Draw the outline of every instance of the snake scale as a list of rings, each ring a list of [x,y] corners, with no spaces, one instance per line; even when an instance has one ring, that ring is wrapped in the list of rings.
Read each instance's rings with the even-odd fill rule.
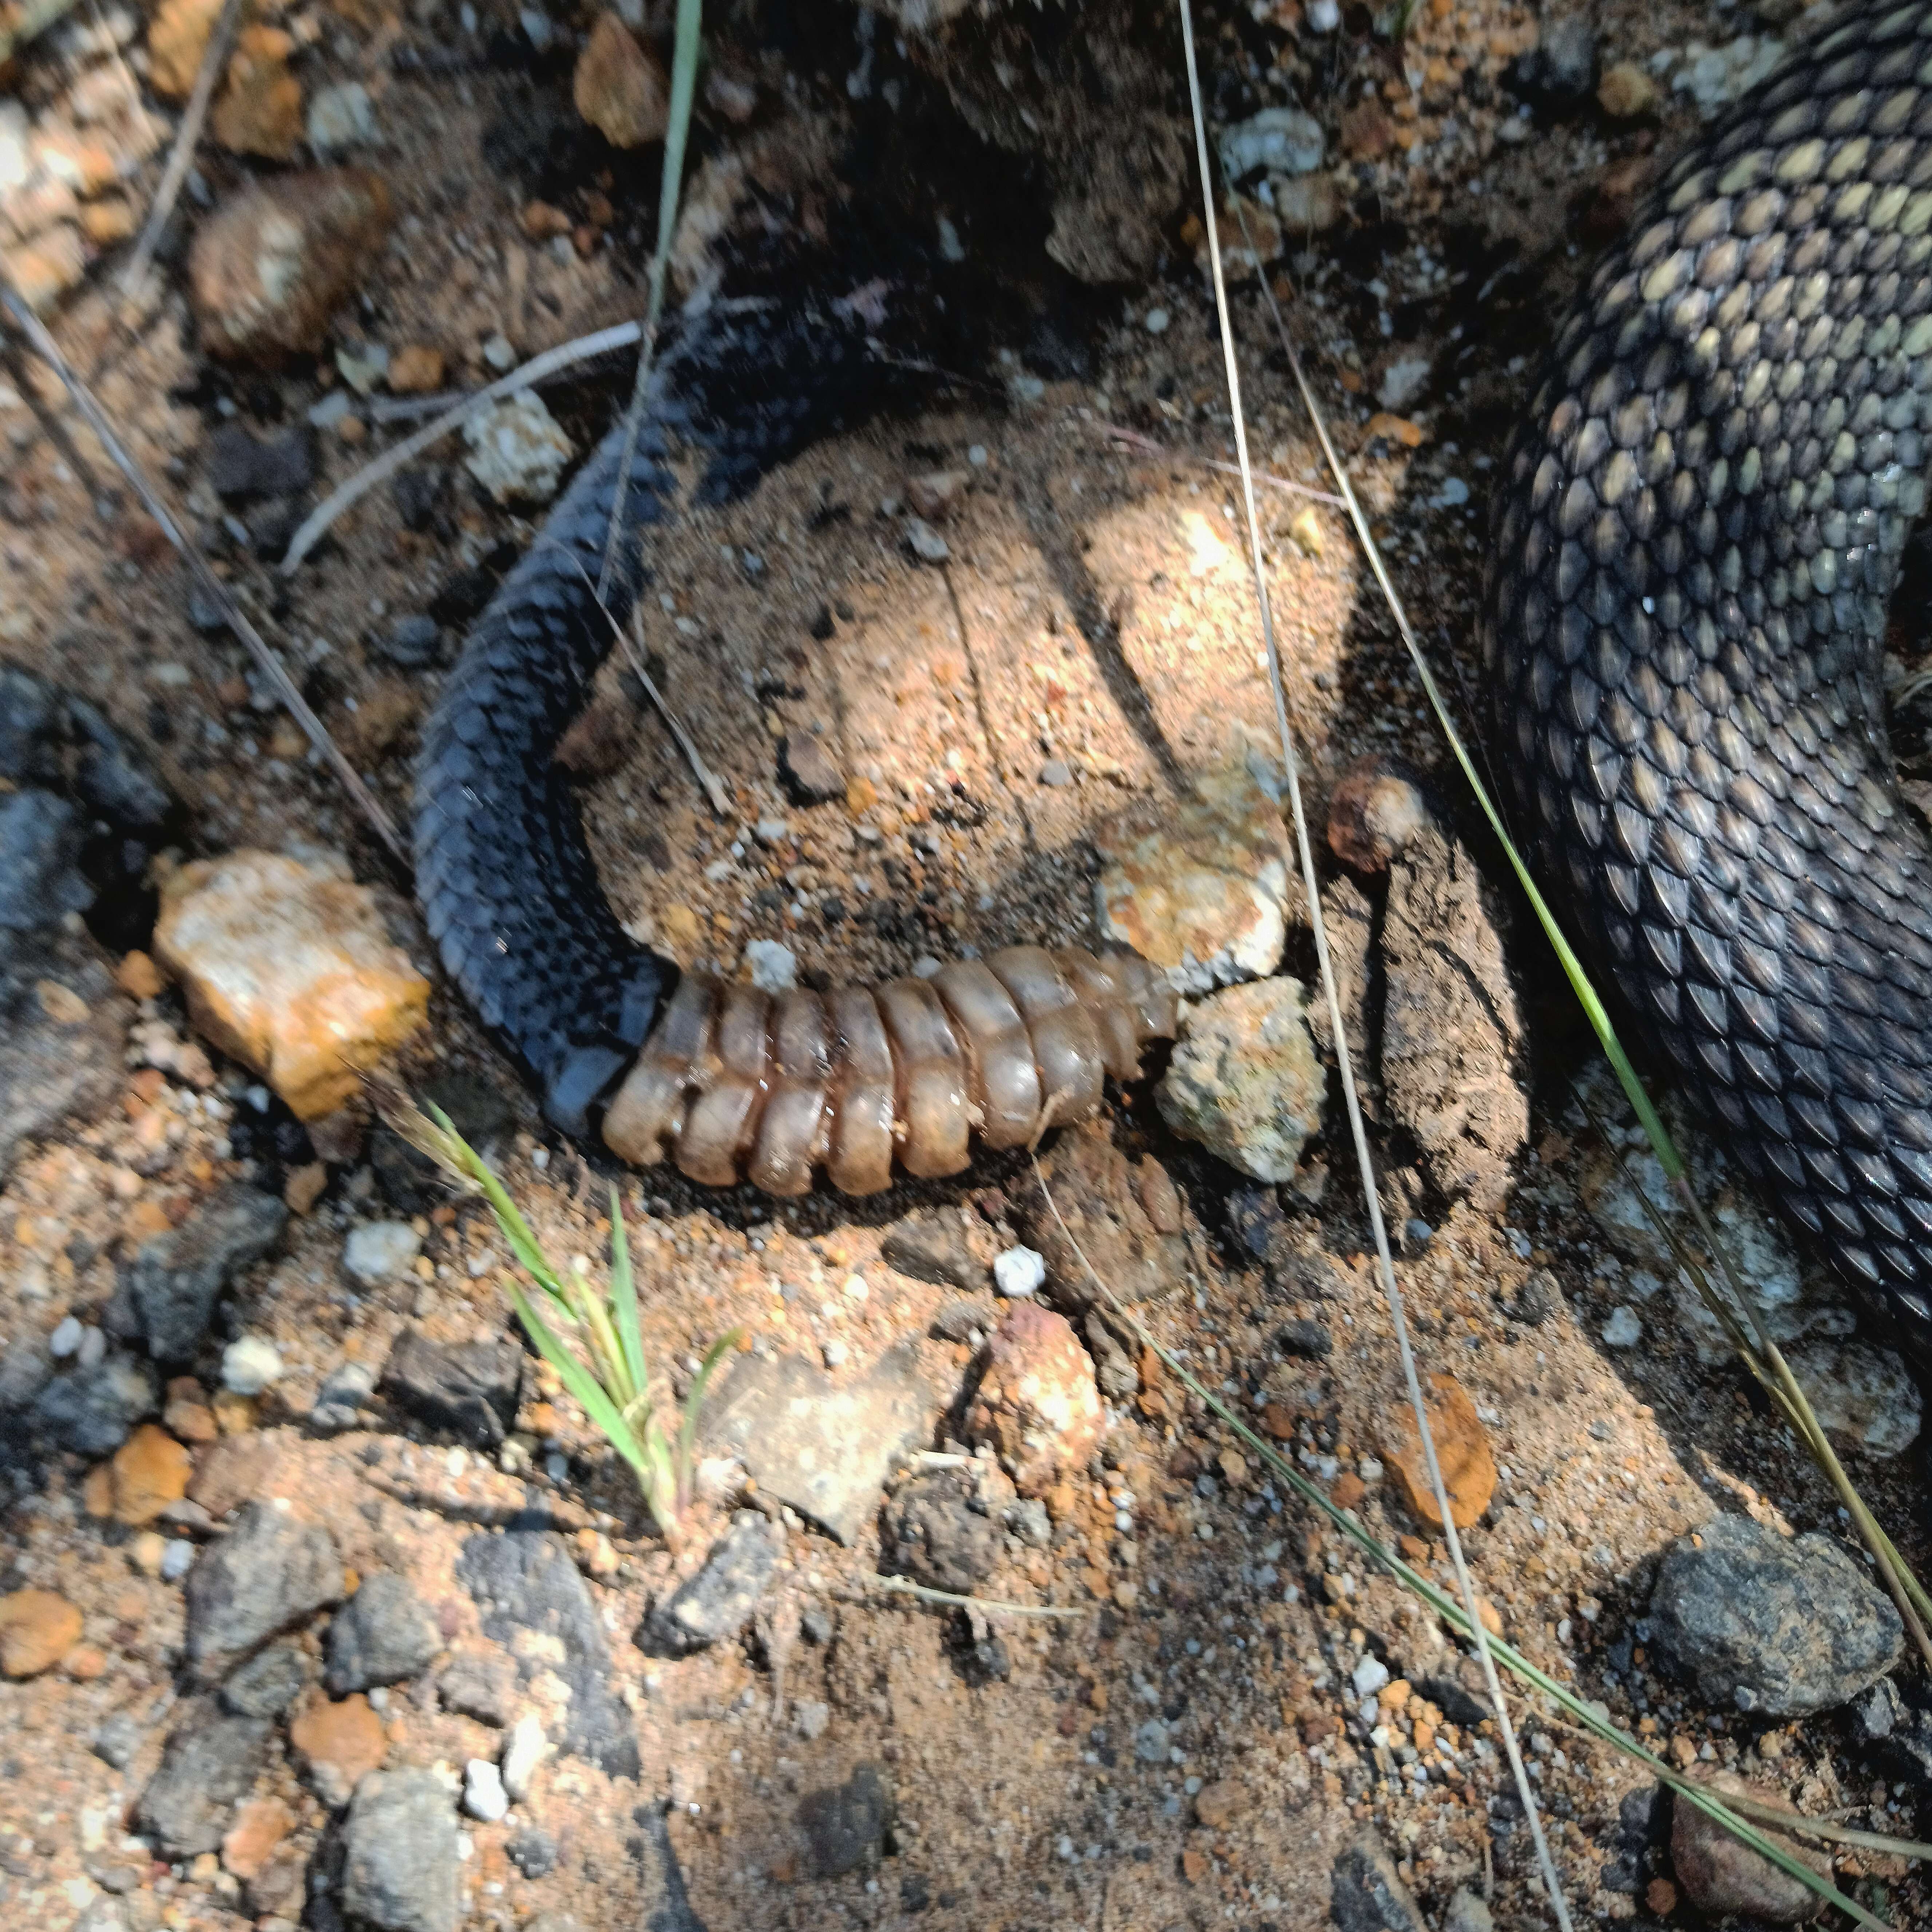
[[[1506,461],[1495,508],[1484,635],[1495,728],[1542,872],[1639,1024],[1771,1198],[1892,1308],[1922,1348],[1932,1336],[1932,847],[1899,798],[1887,740],[1880,672],[1887,604],[1919,510],[1932,370],[1932,0],[1829,23],[1677,163],[1580,297]],[[1097,1105],[1102,1072],[1131,1078],[1142,1042],[1174,1030],[1174,1000],[1138,960],[1024,947],[872,992],[766,994],[679,970],[626,936],[598,886],[572,798],[550,757],[613,640],[592,590],[613,505],[633,527],[662,514],[668,435],[710,451],[715,494],[872,405],[876,315],[856,301],[715,315],[688,328],[660,369],[629,476],[616,432],[592,456],[474,629],[425,731],[414,819],[419,893],[448,970],[536,1075],[552,1120],[641,1162],[668,1157],[696,1179],[800,1192],[820,1168],[852,1192],[965,1165],[969,1131],[1007,1145]],[[622,622],[641,576],[630,551],[605,603]]]

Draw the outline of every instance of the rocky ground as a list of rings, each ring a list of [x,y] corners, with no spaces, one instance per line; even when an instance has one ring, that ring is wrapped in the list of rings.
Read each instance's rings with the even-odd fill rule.
[[[926,970],[1018,940],[1125,940],[1188,997],[1187,1034],[1040,1169],[1013,1155],[863,1202],[786,1203],[609,1166],[560,1138],[436,969],[405,884],[43,370],[22,353],[0,368],[0,1918],[9,1928],[1300,1927],[1549,1924],[1519,1805],[1470,1660],[1145,1348],[1080,1258],[1294,1463],[1412,1564],[1446,1580],[1342,1123],[1307,910],[1282,824],[1272,711],[1227,476],[1231,447],[1171,26],[1166,18],[750,8],[711,23],[681,295],[740,244],[750,202],[787,235],[876,190],[943,250],[1002,263],[992,340],[897,413],[826,439],[659,539],[645,614],[652,669],[723,790],[716,812],[660,722],[615,677],[572,735],[610,896],[634,931],[686,964],[785,984]],[[1400,46],[1334,0],[1210,12],[1203,62],[1246,251],[1229,239],[1273,590],[1305,760],[1345,1027],[1456,1508],[1494,1626],[1684,1769],[1841,1821],[1923,1832],[1932,1710],[1833,1497],[1729,1358],[1633,1190],[1658,1179],[1491,856],[1460,818],[1433,727],[1324,481],[1256,298],[1256,258],[1283,298],[1391,564],[1441,664],[1467,693],[1486,475],[1562,298],[1657,158],[1770,57],[1789,8],[1424,4]],[[404,817],[425,708],[495,579],[630,379],[607,361],[405,467],[290,576],[273,562],[321,494],[394,443],[426,398],[634,313],[655,200],[664,20],[361,0],[250,12],[154,279],[117,283],[217,10],[89,6],[0,68],[0,256],[386,808]],[[486,1149],[552,1255],[596,1275],[617,1180],[644,1296],[645,1339],[680,1394],[713,1338],[745,1331],[706,1408],[696,1493],[675,1550],[652,1528],[627,1470],[523,1345],[504,1296],[508,1250],[489,1215],[373,1123],[351,1060],[386,1057]],[[1802,1909],[1534,1699],[1515,1710],[1580,1921],[1786,1922]],[[1924,1571],[1919,1390],[1867,1312],[1730,1186],[1722,1153],[1682,1122],[1706,1193],[1850,1465],[1907,1557]],[[1922,1881],[1866,1850],[1837,1880],[1895,1926],[1927,1922]]]

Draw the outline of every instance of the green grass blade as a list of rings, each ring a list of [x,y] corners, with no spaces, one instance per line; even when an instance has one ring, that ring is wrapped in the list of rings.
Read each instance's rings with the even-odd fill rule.
[[[579,1358],[561,1341],[519,1285],[512,1282],[508,1291],[517,1315],[543,1358],[551,1365],[590,1420],[637,1474],[649,1500],[646,1463],[640,1445],[611,1399]]]
[[[740,1345],[744,1330],[736,1326],[715,1340],[704,1357],[686,1396],[682,1408],[676,1453],[676,1472],[680,1492],[688,1485],[700,1412],[707,1384],[724,1356]]]
[[[455,1128],[447,1114],[432,1102],[427,1111],[448,1138],[465,1172],[483,1192],[518,1264],[567,1312],[570,1305],[564,1287],[520,1211],[496,1174]]]
[[[634,1275],[619,1189],[614,1183],[610,1188],[611,1230],[610,1301],[626,1372],[630,1384],[623,1397],[627,1405],[645,1393],[646,1373]]]

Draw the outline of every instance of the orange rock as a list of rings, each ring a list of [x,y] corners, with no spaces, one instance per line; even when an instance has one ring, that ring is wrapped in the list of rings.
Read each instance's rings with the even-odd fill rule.
[[[1651,1880],[1646,1888],[1646,1898],[1648,1910],[1658,1918],[1667,1917],[1675,1909],[1678,1898],[1676,1886],[1669,1879],[1660,1877]]]
[[[876,786],[871,780],[862,776],[856,776],[848,778],[846,788],[846,802],[848,812],[854,818],[858,818],[878,804],[880,796]]]
[[[82,1645],[68,1652],[62,1665],[67,1675],[75,1682],[88,1682],[98,1681],[106,1672],[108,1660],[104,1652],[94,1646]]]
[[[1292,1408],[1280,1402],[1270,1402],[1264,1406],[1259,1418],[1262,1431],[1278,1441],[1292,1441],[1295,1435],[1298,1421],[1296,1412]]]
[[[321,1700],[312,1704],[290,1725],[290,1740],[296,1751],[314,1770],[332,1772],[344,1788],[350,1791],[364,1774],[379,1767],[386,1753],[388,1742],[381,1720],[364,1694],[357,1692],[337,1703]]]
[[[1354,1472],[1342,1472],[1331,1488],[1331,1498],[1339,1508],[1347,1509],[1358,1508],[1366,1495],[1366,1485]]]
[[[239,1879],[252,1880],[259,1874],[273,1850],[296,1826],[295,1815],[279,1798],[270,1797],[249,1801],[238,1809],[221,1845],[221,1864]]]
[[[1432,1376],[1429,1414],[1431,1431],[1455,1524],[1462,1528],[1478,1521],[1490,1502],[1497,1480],[1497,1470],[1485,1431],[1468,1392],[1451,1376]],[[1441,1527],[1442,1520],[1432,1493],[1412,1416],[1406,1407],[1397,1413],[1391,1433],[1403,1443],[1392,1456],[1414,1514],[1431,1526]]]
[[[232,151],[283,161],[292,158],[304,134],[302,88],[287,64],[294,44],[286,32],[256,24],[242,28],[228,66],[225,90],[211,114],[208,129],[218,144]]]
[[[150,83],[157,94],[170,100],[184,100],[190,94],[223,4],[221,0],[164,0],[155,13],[148,36]]]
[[[1421,426],[1411,420],[1384,411],[1372,415],[1364,431],[1364,442],[1372,441],[1379,437],[1408,448],[1418,448],[1427,438],[1427,433]]]
[[[97,247],[109,248],[134,236],[138,224],[133,205],[120,197],[112,197],[85,205],[80,211],[80,226],[89,242]]]
[[[111,1466],[103,1462],[88,1472],[82,1486],[82,1505],[88,1516],[103,1520],[112,1516],[114,1504],[114,1488]]]
[[[54,1592],[28,1588],[0,1598],[0,1671],[9,1678],[22,1678],[36,1676],[60,1662],[79,1641],[82,1630],[82,1615],[77,1607]]]
[[[1105,1420],[1091,1362],[1066,1319],[1029,1299],[1010,1304],[988,1344],[988,1366],[966,1420],[968,1440],[991,1442],[1022,1495],[1042,1497],[1062,1486],[1062,1473],[1083,1469],[1100,1440]]]
[[[445,359],[442,350],[428,344],[410,344],[397,351],[392,359],[388,374],[388,385],[392,392],[400,394],[432,393],[441,387],[444,380]]]
[[[157,956],[182,985],[196,1027],[225,1052],[262,1073],[300,1118],[331,1113],[358,1091],[358,1070],[372,1065],[422,1024],[430,988],[404,952],[392,942],[374,897],[365,888],[272,853],[243,850],[182,867],[166,883],[154,940]]]
[[[326,1164],[316,1160],[290,1171],[284,1182],[284,1202],[296,1215],[305,1216],[312,1210],[327,1185],[328,1176]]]
[[[642,46],[614,14],[601,14],[579,56],[573,79],[573,100],[580,116],[599,130],[614,148],[630,148],[663,140],[668,125],[670,100],[668,78],[659,59]]]
[[[1430,1547],[1427,1540],[1404,1532],[1398,1538],[1398,1552],[1405,1559],[1412,1564],[1424,1561],[1428,1557]]]
[[[1211,1862],[1207,1853],[1194,1846],[1190,1845],[1183,1850],[1182,1862],[1184,1874],[1189,1883],[1198,1883],[1208,1875],[1211,1869]]]
[[[173,1224],[160,1202],[150,1196],[134,1202],[123,1224],[123,1234],[129,1242],[136,1245],[170,1232]]]
[[[193,1464],[189,1451],[161,1427],[148,1423],[136,1429],[112,1459],[113,1516],[116,1520],[131,1528],[145,1526],[184,1496]]]
[[[166,984],[150,955],[137,949],[124,955],[115,975],[122,989],[133,997],[143,999],[158,997]],[[160,1084],[160,1076],[156,1072],[156,1085]]]
[[[1196,1812],[1200,1823],[1210,1829],[1219,1830],[1234,1820],[1246,1808],[1246,1795],[1242,1786],[1232,1780],[1220,1780],[1204,1786],[1196,1796]]]
[[[570,216],[562,210],[540,200],[533,200],[526,205],[520,217],[520,225],[526,237],[534,242],[542,242],[570,233],[573,225]]]

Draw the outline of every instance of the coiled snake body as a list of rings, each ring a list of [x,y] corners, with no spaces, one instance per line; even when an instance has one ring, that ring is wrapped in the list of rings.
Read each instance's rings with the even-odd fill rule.
[[[1771,1196],[1925,1340],[1932,1322],[1932,847],[1898,798],[1880,681],[1886,610],[1910,524],[1920,512],[1932,367],[1932,0],[1830,28],[1716,124],[1590,280],[1510,454],[1496,508],[1485,636],[1496,727],[1543,870],[1647,1032]],[[1174,1002],[1139,961],[1022,949],[867,994],[766,995],[688,976],[629,940],[605,902],[553,752],[612,640],[592,592],[622,454],[615,434],[590,460],[472,634],[426,731],[415,820],[420,893],[446,966],[537,1073],[551,1118],[636,1160],[670,1156],[694,1178],[800,1192],[819,1166],[853,1192],[884,1186],[895,1155],[914,1172],[952,1172],[966,1162],[968,1129],[1009,1144],[1096,1104],[1102,1070],[1131,1076],[1141,1042],[1173,1029]],[[665,427],[711,448],[726,482],[790,450],[875,386],[861,304],[703,326],[665,363],[620,508],[631,526],[657,515]],[[634,567],[620,572],[608,601],[620,622],[637,589]]]
[[[1672,170],[1590,284],[1558,337],[1552,364],[1510,451],[1496,508],[1485,642],[1496,730],[1544,872],[1648,1035],[1773,1202],[1820,1240],[1851,1280],[1883,1297],[1922,1351],[1932,1333],[1932,848],[1899,796],[1888,742],[1880,670],[1887,609],[1912,522],[1921,512],[1932,382],[1932,4],[1862,8],[1808,44]]]

